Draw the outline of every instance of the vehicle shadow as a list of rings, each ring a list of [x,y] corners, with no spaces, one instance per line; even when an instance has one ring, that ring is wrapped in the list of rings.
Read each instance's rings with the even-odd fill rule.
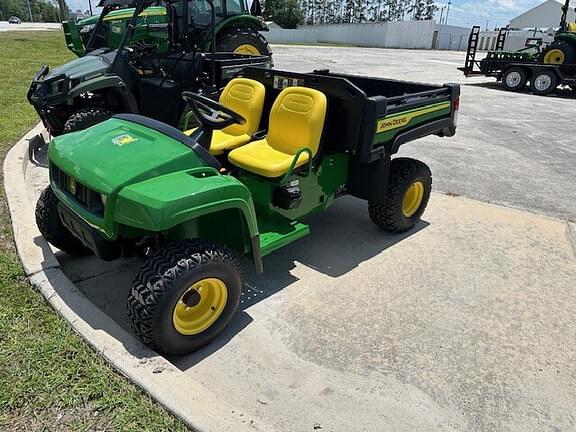
[[[312,230],[310,235],[264,258],[264,273],[257,275],[250,260],[241,259],[245,272],[245,283],[239,311],[223,334],[205,348],[191,355],[176,359],[168,358],[178,368],[186,370],[223,347],[253,321],[247,310],[252,306],[272,296],[300,279],[292,272],[297,265],[303,265],[330,277],[337,278],[349,272],[364,262],[382,253],[429,226],[428,222],[422,221],[410,232],[400,235],[386,234],[370,222],[366,202],[350,197],[340,198],[327,212],[313,216],[306,221]],[[74,257],[58,251],[56,256],[64,273],[92,303],[125,330],[132,334],[126,311],[126,301],[131,283],[142,263],[140,259],[122,259],[110,262],[103,262],[94,257]],[[103,325],[82,310],[75,311],[94,328],[99,329]],[[143,351],[129,340],[120,340],[133,355],[140,357]],[[73,308],[75,303],[61,297]],[[55,291],[59,291],[58,286],[54,286]],[[101,328],[110,333],[109,328]],[[123,337],[115,332],[114,336]]]
[[[523,89],[519,91],[513,92],[504,89],[501,83],[496,81],[491,81],[485,82],[464,83],[463,86],[478,87],[494,90],[497,90],[506,93],[515,93],[520,94],[533,95],[530,89],[530,86],[528,85]],[[565,99],[576,99],[576,92],[570,88],[566,87],[560,88],[559,86],[554,92],[546,97],[553,97]]]

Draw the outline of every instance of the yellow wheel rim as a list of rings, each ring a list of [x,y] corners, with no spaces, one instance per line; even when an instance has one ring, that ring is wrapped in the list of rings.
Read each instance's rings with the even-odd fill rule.
[[[227,301],[228,293],[226,285],[222,280],[215,278],[207,278],[193,284],[180,297],[173,311],[173,325],[177,332],[183,335],[196,335],[206,330],[219,318],[223,311]]]
[[[239,46],[234,50],[234,53],[240,54],[255,55],[261,55],[260,51],[254,45],[250,44],[243,44]]]
[[[544,58],[544,63],[547,64],[563,64],[565,61],[565,55],[563,51],[558,49],[553,49],[546,54]]]
[[[402,205],[402,210],[405,217],[411,217],[417,212],[421,205],[424,195],[424,185],[421,181],[417,181],[412,184],[407,190],[404,195]]]

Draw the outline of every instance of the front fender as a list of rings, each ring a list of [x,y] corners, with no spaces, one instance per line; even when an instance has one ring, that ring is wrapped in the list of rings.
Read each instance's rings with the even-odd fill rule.
[[[239,181],[233,177],[219,174],[214,168],[203,167],[190,170],[177,172],[154,178],[126,187],[120,191],[115,208],[115,222],[149,232],[165,232],[203,216],[230,209],[238,209],[243,216],[250,237],[258,236],[258,229],[254,207],[249,190]]]
[[[116,75],[103,75],[81,82],[70,90],[67,96],[74,99],[84,93],[105,90],[109,90],[115,92],[121,99],[125,109],[129,111],[129,112],[138,113],[138,105],[136,99],[132,93],[121,78]]]
[[[555,39],[558,40],[562,40],[573,44],[576,45],[576,33],[572,32],[563,32],[561,33],[557,33]]]
[[[237,15],[228,17],[217,23],[215,28],[215,32],[217,39],[221,32],[233,25],[244,25],[252,27],[258,31],[270,31],[266,24],[262,22],[259,18],[249,15]],[[210,35],[208,35],[203,43],[203,51],[208,52],[210,49]]]

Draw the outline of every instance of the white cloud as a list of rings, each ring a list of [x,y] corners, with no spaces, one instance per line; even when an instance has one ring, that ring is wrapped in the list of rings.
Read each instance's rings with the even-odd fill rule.
[[[545,0],[465,0],[460,2],[455,1],[451,8],[449,20],[449,24],[465,26],[480,25],[484,26],[488,20],[489,27],[503,26],[508,24],[511,19],[542,3]],[[441,2],[446,4],[446,1]]]

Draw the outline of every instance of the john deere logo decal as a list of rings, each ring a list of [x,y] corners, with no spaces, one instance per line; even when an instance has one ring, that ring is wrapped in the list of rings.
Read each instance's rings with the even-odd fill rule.
[[[68,181],[68,189],[70,193],[74,195],[76,194],[77,186],[76,180],[70,177]]]
[[[122,146],[130,144],[137,141],[138,139],[128,134],[124,134],[113,138],[112,143],[117,146]]]
[[[402,127],[408,124],[411,118],[408,115],[400,117],[396,117],[388,119],[380,120],[377,126],[377,133],[380,133]]]
[[[382,133],[401,128],[409,124],[414,119],[421,116],[432,114],[438,112],[438,115],[445,115],[439,112],[443,110],[449,110],[450,106],[450,102],[442,102],[427,107],[423,109],[417,109],[394,115],[388,117],[380,120],[377,123],[377,133]]]

